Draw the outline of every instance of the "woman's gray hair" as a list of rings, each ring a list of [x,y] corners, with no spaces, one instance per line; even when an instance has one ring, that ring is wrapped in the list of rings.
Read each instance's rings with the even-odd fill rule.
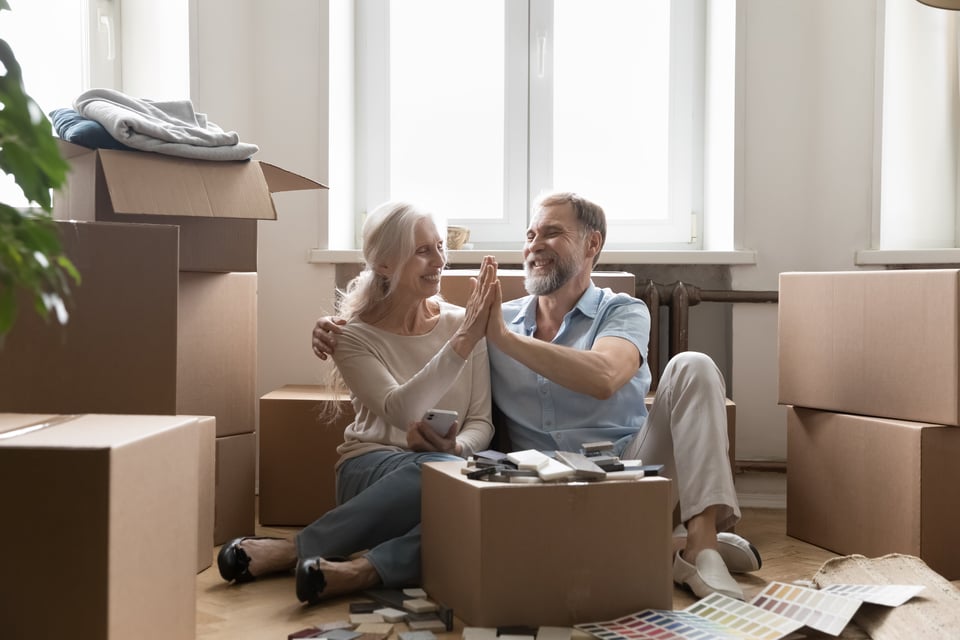
[[[367,216],[362,229],[362,248],[365,264],[362,272],[349,283],[345,291],[339,293],[338,315],[348,321],[356,318],[372,308],[392,293],[400,276],[400,267],[416,252],[415,237],[416,225],[422,220],[428,220],[436,224],[432,215],[406,202],[389,202],[379,206]],[[390,278],[375,271],[378,265],[389,265],[395,268]]]

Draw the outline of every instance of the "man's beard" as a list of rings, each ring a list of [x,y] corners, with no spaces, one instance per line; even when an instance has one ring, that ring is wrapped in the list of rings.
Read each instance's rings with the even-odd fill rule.
[[[552,251],[535,257],[524,263],[525,277],[524,285],[527,292],[532,295],[548,295],[558,290],[564,285],[575,275],[578,265],[573,255],[563,259]],[[542,275],[533,273],[533,261],[539,257],[553,258],[554,262],[550,270]]]

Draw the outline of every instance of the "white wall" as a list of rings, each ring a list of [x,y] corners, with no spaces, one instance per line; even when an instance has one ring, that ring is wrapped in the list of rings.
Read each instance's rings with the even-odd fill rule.
[[[221,126],[239,131],[241,139],[259,144],[258,158],[327,184],[328,178],[327,3],[314,0],[277,0],[267,3],[250,0],[193,0],[196,13],[194,35],[193,98],[198,110],[207,112]],[[307,263],[307,256],[326,232],[327,191],[310,191],[275,194],[278,220],[259,222],[258,263],[258,392],[259,396],[285,384],[313,384],[323,381],[326,367],[310,351],[310,333],[314,320],[332,309],[334,270]]]
[[[732,267],[734,290],[775,290],[782,270],[854,269],[854,250],[869,247],[873,188],[875,64],[877,2],[870,0],[743,0],[740,70],[737,173],[738,237],[741,247],[758,251],[756,266]],[[195,82],[197,108],[261,146],[259,157],[321,181],[327,180],[327,1],[279,0],[264,4],[246,0],[193,0],[197,14]],[[322,193],[278,195],[279,221],[260,223],[259,393],[263,394],[285,383],[316,383],[324,370],[309,350],[309,333],[315,318],[331,308],[334,269],[306,263],[306,252],[326,236],[318,224],[326,210],[327,196]],[[784,409],[776,405],[776,305],[734,305],[732,337],[733,397],[738,406],[738,458],[782,459],[786,456]]]
[[[742,155],[738,173],[742,246],[757,250],[757,265],[733,268],[733,289],[777,290],[779,273],[785,271],[854,269],[854,251],[869,247],[873,188],[876,33],[877,2],[870,0],[746,0],[743,47],[742,107],[739,136]],[[777,405],[776,306],[735,304],[733,322],[733,397],[737,404],[737,454],[740,459],[785,458],[785,410]]]

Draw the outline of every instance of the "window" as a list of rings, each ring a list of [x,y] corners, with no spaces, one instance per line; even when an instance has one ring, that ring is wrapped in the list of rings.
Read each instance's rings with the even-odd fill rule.
[[[880,155],[879,222],[873,243],[874,248],[891,250],[947,248],[960,246],[960,200],[957,189],[960,166],[960,110],[958,56],[959,47],[957,13],[929,7],[913,0],[885,0],[883,13],[882,114]]]
[[[356,204],[361,213],[388,199],[406,199],[426,206],[449,221],[471,227],[471,243],[484,248],[516,248],[526,226],[530,206],[542,192],[555,189],[574,190],[602,204],[611,223],[607,247],[698,248],[702,246],[707,55],[707,3],[703,0],[402,0],[361,0],[357,12],[357,147]]]
[[[116,86],[119,63],[115,52],[115,43],[119,42],[116,30],[116,0],[46,0],[40,3],[33,0],[9,0],[11,11],[0,11],[0,37],[10,45],[21,67],[26,91],[46,114],[56,108],[71,107],[76,96],[91,86]],[[13,206],[28,206],[27,201],[11,177],[0,173],[0,200]]]

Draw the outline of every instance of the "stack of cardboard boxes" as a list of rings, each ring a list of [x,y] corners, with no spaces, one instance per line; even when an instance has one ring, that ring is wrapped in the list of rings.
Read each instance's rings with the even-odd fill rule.
[[[32,301],[21,297],[21,313],[0,351],[0,410],[31,413],[188,414],[215,417],[216,438],[215,499],[207,502],[215,513],[211,533],[199,555],[210,566],[213,545],[254,531],[257,274],[257,220],[276,218],[271,192],[321,188],[320,184],[265,163],[199,161],[140,152],[92,150],[62,142],[62,149],[72,165],[66,190],[56,198],[54,211],[66,255],[75,263],[83,278],[69,302],[70,318],[66,326],[43,322],[28,308]]]
[[[788,407],[787,534],[842,554],[879,555],[901,553],[917,556],[949,580],[960,579],[960,558],[955,545],[960,536],[960,512],[954,492],[960,481],[960,321],[960,269],[853,272],[787,273],[780,276],[779,313],[779,401]]]

